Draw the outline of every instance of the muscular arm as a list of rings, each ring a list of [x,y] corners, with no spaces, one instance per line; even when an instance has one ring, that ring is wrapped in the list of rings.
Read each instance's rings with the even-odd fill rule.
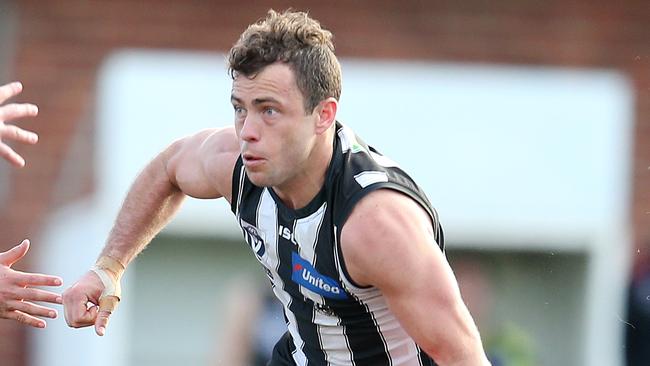
[[[126,266],[170,220],[177,211],[186,196],[205,199],[224,197],[230,201],[232,173],[239,151],[234,129],[229,128],[220,130],[206,130],[189,137],[176,141],[150,162],[137,177],[129,191],[108,238],[102,254],[114,258]]]
[[[99,271],[89,271],[63,294],[64,314],[68,325],[76,328],[94,325],[97,335],[103,335],[110,315],[119,300],[119,286],[120,278],[125,268],[133,259],[171,219],[187,195],[198,198],[217,198],[224,197],[230,201],[232,173],[239,151],[238,143],[233,127],[219,130],[206,130],[189,137],[176,141],[150,162],[137,177],[128,193],[107,240],[98,262]],[[86,307],[89,301],[97,306]]]
[[[342,230],[341,246],[348,273],[357,284],[375,286],[381,290],[389,306],[409,335],[440,365],[489,365],[483,349],[478,331],[462,299],[454,276],[444,256],[434,240],[430,220],[427,214],[415,201],[396,191],[382,189],[368,195],[358,203]]]

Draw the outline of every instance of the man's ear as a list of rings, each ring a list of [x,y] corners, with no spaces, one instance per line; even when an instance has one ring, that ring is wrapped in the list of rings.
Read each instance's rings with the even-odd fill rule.
[[[317,134],[321,134],[328,130],[336,121],[336,115],[338,107],[338,103],[336,99],[332,97],[330,97],[320,102],[316,109],[318,115],[318,119],[315,127],[315,131]]]

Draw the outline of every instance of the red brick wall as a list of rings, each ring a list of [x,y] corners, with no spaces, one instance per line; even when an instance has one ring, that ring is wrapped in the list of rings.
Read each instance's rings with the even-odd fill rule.
[[[352,2],[260,1],[244,6],[242,1],[112,0],[16,0],[18,11],[17,51],[13,77],[25,83],[26,89],[21,98],[39,104],[41,115],[37,119],[22,121],[21,126],[38,131],[42,139],[37,146],[16,149],[29,161],[25,169],[11,171],[12,197],[0,210],[0,249],[4,249],[26,237],[37,237],[45,217],[57,207],[92,191],[93,182],[90,150],[72,155],[72,162],[78,169],[71,174],[62,168],[63,158],[69,154],[71,144],[75,139],[90,140],[94,131],[93,110],[96,72],[103,59],[114,49],[125,47],[169,48],[195,50],[227,50],[247,24],[263,15],[269,7],[283,9],[290,5],[299,10],[307,10],[335,34],[338,55],[405,59],[615,68],[629,75],[637,92],[632,204],[630,213],[635,231],[635,257],[640,264],[650,250],[650,3],[644,0],[616,2],[608,1],[565,1],[553,0],[544,2],[512,1],[488,2],[475,0],[447,2],[404,0],[360,0]],[[22,366],[26,364],[23,327],[0,321],[0,359],[5,366]],[[38,251],[38,243],[34,243],[33,250]]]

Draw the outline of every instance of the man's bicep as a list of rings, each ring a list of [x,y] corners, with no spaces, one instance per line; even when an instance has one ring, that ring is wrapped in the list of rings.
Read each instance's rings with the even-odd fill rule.
[[[442,364],[453,363],[463,360],[470,354],[469,359],[483,357],[480,337],[473,320],[461,298],[455,278],[444,257],[436,247],[421,253],[421,260],[410,259],[403,262],[404,270],[400,272],[394,272],[395,276],[386,276],[382,291],[389,307],[407,332],[425,352]],[[480,363],[461,363],[463,365],[468,364],[477,365]]]
[[[376,280],[390,307],[413,337],[434,342],[441,332],[449,332],[453,326],[448,321],[454,318],[455,307],[464,306],[460,294],[455,278],[446,260],[438,247],[429,246],[421,246],[419,252],[402,255],[394,253],[395,263],[390,273],[378,273]]]
[[[366,272],[365,280],[367,284],[378,287],[387,298],[392,298],[407,308],[421,303],[430,309],[451,306],[461,298],[455,278],[443,253],[434,238],[430,218],[424,209],[417,203],[403,194],[384,190],[383,203],[381,199],[375,207],[368,205],[366,214],[360,213],[369,221],[364,225],[360,225],[359,238],[362,242],[356,245],[361,248],[365,258],[353,266],[361,266],[357,272]],[[362,258],[360,254],[357,258]]]

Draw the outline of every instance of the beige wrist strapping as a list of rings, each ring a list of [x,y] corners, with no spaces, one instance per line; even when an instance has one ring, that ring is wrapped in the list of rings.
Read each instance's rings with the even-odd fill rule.
[[[107,256],[101,256],[91,270],[98,275],[104,286],[104,289],[99,299],[99,311],[107,311],[111,313],[116,309],[121,297],[121,289],[120,280],[125,268],[119,261]]]

